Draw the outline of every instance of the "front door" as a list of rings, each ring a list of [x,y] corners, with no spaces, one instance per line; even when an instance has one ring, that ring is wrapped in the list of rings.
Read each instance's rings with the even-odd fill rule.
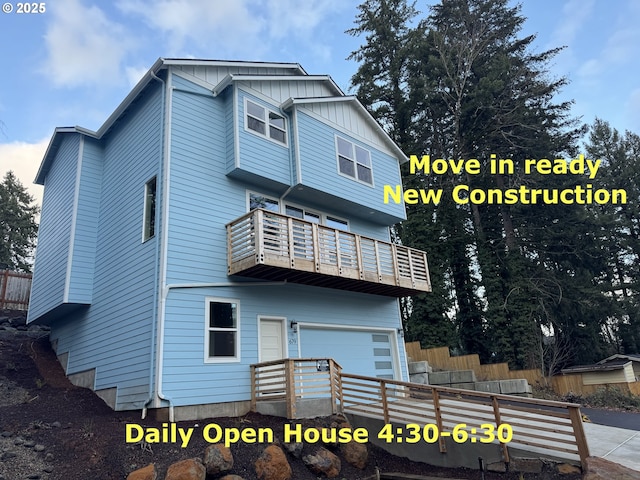
[[[283,326],[286,319],[268,318],[260,318],[260,322],[259,326],[260,332],[260,341],[259,362],[264,362],[282,359],[287,357],[286,343],[284,339]]]
[[[287,344],[284,339],[284,331],[285,319],[271,318],[259,318],[259,363],[279,360],[287,357]],[[256,380],[261,383],[262,394],[266,396],[271,395],[282,395],[285,390],[285,377],[283,364],[274,366],[262,367],[257,375]]]

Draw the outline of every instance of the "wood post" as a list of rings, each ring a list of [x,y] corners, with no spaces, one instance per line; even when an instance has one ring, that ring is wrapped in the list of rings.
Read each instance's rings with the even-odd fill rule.
[[[586,460],[589,455],[589,449],[584,431],[580,409],[579,407],[573,407],[568,407],[570,419],[572,424],[578,450],[583,471],[586,471]]]
[[[496,396],[492,396],[492,403],[494,414],[496,430],[498,430],[501,424],[501,418],[499,402]],[[506,443],[502,443],[501,446],[505,463],[510,463],[510,458],[508,450]]]
[[[252,412],[256,412],[257,407],[256,402],[257,404],[256,393],[257,395],[256,388],[257,390],[256,379],[256,368],[253,364],[250,367],[251,394],[251,398],[250,409]]]
[[[295,390],[294,359],[285,359],[285,368],[284,372],[285,376],[285,389],[286,393],[285,397],[287,414],[287,419],[294,419],[296,414],[296,399]]]
[[[446,448],[445,439],[442,434],[443,430],[443,425],[440,405],[439,398],[439,394],[437,388],[432,388],[433,402],[436,424],[438,429],[439,435],[439,448],[441,453],[446,453]]]

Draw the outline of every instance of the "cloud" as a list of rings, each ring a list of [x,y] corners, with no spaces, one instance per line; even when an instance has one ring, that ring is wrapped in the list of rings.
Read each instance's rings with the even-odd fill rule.
[[[42,200],[43,187],[33,183],[39,168],[49,142],[49,137],[36,143],[15,142],[0,144],[0,175],[3,177],[9,170],[13,171],[16,176],[32,195],[36,198],[36,202],[41,206]]]
[[[135,45],[130,35],[123,26],[107,18],[104,12],[96,6],[85,6],[78,0],[60,0],[52,2],[48,12],[51,19],[44,37],[47,55],[43,72],[50,77],[54,85],[60,87],[72,87],[94,85],[116,84],[122,82],[121,73],[121,65],[127,51]]]
[[[127,67],[125,70],[126,76],[128,80],[129,86],[132,89],[142,78],[148,70],[148,67]]]
[[[251,51],[257,49],[262,50],[263,42],[259,39],[266,22],[260,13],[250,12],[246,1],[230,0],[120,0],[116,5],[124,14],[140,16],[153,29],[166,33],[170,55],[189,55],[183,51],[186,45],[191,42],[201,49],[212,46],[216,46],[207,57],[216,57],[221,50],[234,53]]]

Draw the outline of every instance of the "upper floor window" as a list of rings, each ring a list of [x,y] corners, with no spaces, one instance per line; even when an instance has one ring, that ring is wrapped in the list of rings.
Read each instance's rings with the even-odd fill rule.
[[[336,138],[338,162],[338,166],[339,172],[369,185],[373,185],[373,181],[371,156],[369,151],[352,142],[341,137],[337,136]]]
[[[268,109],[249,100],[246,100],[246,128],[256,133],[271,139],[279,143],[286,145],[286,125],[284,117]]]
[[[145,184],[144,204],[143,225],[143,242],[155,237],[156,202],[156,177],[154,177]]]
[[[259,208],[279,213],[279,201],[276,199],[254,193],[249,193],[249,211]]]

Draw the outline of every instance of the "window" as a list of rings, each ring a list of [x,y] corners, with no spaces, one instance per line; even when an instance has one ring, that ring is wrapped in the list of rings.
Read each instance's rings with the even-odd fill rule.
[[[325,222],[328,227],[340,230],[349,231],[348,222],[343,220],[328,216],[326,218],[326,222]]]
[[[264,196],[254,193],[249,193],[249,211],[259,208],[274,212],[279,213],[279,204],[278,200]]]
[[[155,237],[156,202],[156,176],[145,184],[144,204],[143,227],[143,242]]]
[[[207,321],[205,355],[207,360],[221,361],[238,360],[239,356],[238,347],[239,343],[238,338],[239,333],[238,326],[238,303],[234,301],[230,301],[222,299],[207,299]]]
[[[292,205],[285,205],[285,211],[286,215],[294,217],[308,221],[312,223],[320,224],[320,215],[316,213],[300,208],[291,206]]]
[[[251,101],[247,100],[245,109],[246,113],[246,128],[254,132],[271,139],[279,143],[286,145],[286,125],[284,117],[257,104]]]
[[[336,137],[336,141],[338,160],[338,166],[339,172],[369,185],[373,185],[372,166],[370,152],[363,148],[341,137]]]

